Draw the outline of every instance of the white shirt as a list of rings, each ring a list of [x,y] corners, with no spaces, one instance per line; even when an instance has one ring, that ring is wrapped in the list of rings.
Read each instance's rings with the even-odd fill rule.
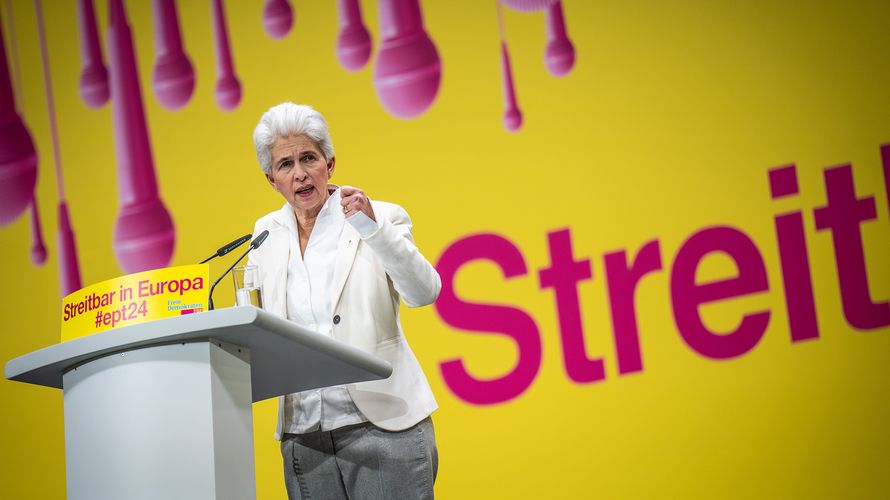
[[[305,328],[323,335],[332,336],[332,296],[331,287],[338,241],[345,219],[340,203],[340,190],[338,187],[329,197],[318,214],[304,253],[301,252],[295,214],[291,211],[286,223],[291,233],[289,259],[287,270],[287,292],[286,303],[288,319]],[[341,385],[284,396],[284,419],[282,429],[284,433],[300,434],[319,430],[328,431],[341,427],[368,421],[366,417],[357,409],[345,386]],[[363,214],[357,214],[348,220],[364,238],[377,230],[377,225]]]

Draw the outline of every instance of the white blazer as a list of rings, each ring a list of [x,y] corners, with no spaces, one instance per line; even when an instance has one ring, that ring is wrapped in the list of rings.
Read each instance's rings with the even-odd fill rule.
[[[402,207],[391,203],[371,201],[379,228],[364,240],[351,224],[345,223],[338,243],[332,286],[332,311],[333,337],[388,361],[393,367],[393,374],[385,380],[348,384],[347,389],[355,404],[371,423],[386,430],[404,430],[423,420],[438,407],[424,374],[405,338],[399,322],[400,298],[409,307],[419,307],[435,302],[441,287],[441,280],[435,269],[421,254],[413,242],[410,217]],[[286,285],[291,236],[286,223],[292,209],[286,202],[284,207],[263,217],[256,222],[254,235],[269,229],[269,235],[264,244],[249,254],[248,263],[257,265],[267,311],[287,318]],[[280,397],[276,439],[281,439],[284,397]]]

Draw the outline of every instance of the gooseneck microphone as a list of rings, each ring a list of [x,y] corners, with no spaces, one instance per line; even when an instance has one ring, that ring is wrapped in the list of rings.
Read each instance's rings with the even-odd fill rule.
[[[239,247],[246,242],[250,240],[252,236],[251,234],[247,234],[227,244],[220,248],[213,254],[207,258],[201,261],[200,264],[206,263],[214,258],[223,256],[235,249]]]
[[[209,310],[213,310],[214,308],[212,297],[213,291],[220,281],[252,250],[254,250],[260,246],[265,240],[269,234],[269,230],[264,230],[251,242],[249,247],[229,268],[215,281],[210,290],[208,300],[208,306]]]

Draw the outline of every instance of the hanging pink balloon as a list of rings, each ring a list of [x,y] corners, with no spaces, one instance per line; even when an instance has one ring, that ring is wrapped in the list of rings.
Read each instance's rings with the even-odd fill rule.
[[[263,14],[263,25],[268,35],[273,38],[278,39],[285,38],[292,28],[294,17],[293,8],[287,0],[267,0],[264,7]]]
[[[575,49],[567,34],[561,1],[557,1],[548,7],[546,11],[546,22],[548,42],[544,55],[545,63],[550,73],[556,76],[563,76],[569,73],[575,62]]]
[[[107,71],[103,59],[92,0],[78,0],[77,11],[81,56],[83,65],[79,82],[79,89],[83,102],[92,108],[101,108],[109,100],[109,88]]]
[[[499,0],[505,5],[515,10],[529,12],[545,9],[559,0]]]
[[[174,0],[153,0],[152,5],[154,21],[154,36],[156,55],[156,60],[152,74],[152,87],[159,102],[166,108],[172,110],[181,108],[191,99],[195,86],[195,73],[191,62],[184,50],[176,8]]]
[[[212,13],[218,78],[215,89],[215,98],[220,108],[225,111],[230,111],[236,108],[240,102],[242,95],[241,83],[235,74],[231,53],[222,0],[211,0],[211,7]]]
[[[374,75],[374,83],[379,99],[388,112],[402,118],[410,118],[420,115],[430,107],[438,92],[441,80],[441,62],[436,48],[424,28],[419,0],[378,0],[380,25],[382,38]]]
[[[113,243],[118,261],[127,273],[168,266],[171,260],[175,242],[175,232],[172,220],[159,195],[139,81],[139,77],[131,34],[122,0],[110,0],[110,22],[107,36],[110,58],[110,68],[115,145],[118,169],[118,185],[121,210],[115,223]]]
[[[372,52],[372,41],[369,33],[363,22],[360,6],[357,0],[338,0],[338,11],[340,27],[336,45],[336,52],[341,65],[349,71],[358,71],[366,65]]]
[[[30,134],[17,111],[7,61],[3,31],[0,27],[0,226],[6,225],[14,221],[25,211],[32,200],[37,177],[37,154]]]

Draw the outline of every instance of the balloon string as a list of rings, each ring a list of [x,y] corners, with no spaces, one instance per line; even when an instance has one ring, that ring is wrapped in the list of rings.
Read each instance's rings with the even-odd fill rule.
[[[48,55],[44,23],[41,0],[34,0],[38,29],[45,86],[54,158],[59,199],[59,203],[65,203],[64,187],[62,174],[56,118],[56,114],[53,97],[51,75],[48,60]]]

